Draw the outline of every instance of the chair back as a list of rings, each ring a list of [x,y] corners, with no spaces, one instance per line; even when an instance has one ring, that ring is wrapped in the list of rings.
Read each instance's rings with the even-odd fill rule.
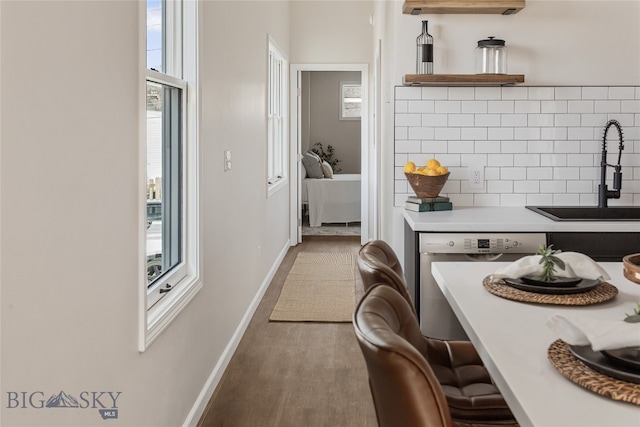
[[[370,387],[378,421],[379,427],[423,427],[452,427],[452,422],[450,412],[442,389],[429,364],[419,349],[414,344],[424,342],[417,320],[406,300],[390,286],[380,284],[369,288],[359,303],[353,316],[353,322],[356,336],[367,366]]]
[[[360,274],[363,281],[365,291],[377,283],[383,283],[391,286],[405,298],[414,314],[417,316],[412,298],[409,293],[402,268],[397,256],[391,247],[384,240],[374,240],[363,245],[358,254],[357,263]]]

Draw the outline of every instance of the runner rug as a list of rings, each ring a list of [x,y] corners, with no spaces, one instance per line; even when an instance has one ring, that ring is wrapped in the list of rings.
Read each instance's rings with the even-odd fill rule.
[[[355,264],[354,255],[350,253],[336,253],[299,252],[284,284],[277,302],[270,316],[270,321],[306,322],[350,322],[355,308]]]

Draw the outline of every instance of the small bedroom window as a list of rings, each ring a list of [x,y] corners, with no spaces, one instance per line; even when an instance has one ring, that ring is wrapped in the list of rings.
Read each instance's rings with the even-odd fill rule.
[[[362,101],[361,90],[361,84],[353,82],[340,82],[340,120],[360,120],[361,116],[361,105]]]
[[[286,59],[270,37],[269,39],[267,101],[267,136],[268,174],[267,178],[269,195],[285,182],[285,166],[287,162],[287,147],[286,142],[288,137],[287,130],[288,99],[287,95],[288,79],[288,65]]]

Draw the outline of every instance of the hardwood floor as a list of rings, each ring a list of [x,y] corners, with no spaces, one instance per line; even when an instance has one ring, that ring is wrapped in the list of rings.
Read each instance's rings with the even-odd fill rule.
[[[351,323],[268,322],[269,316],[280,294],[280,290],[298,252],[303,251],[328,252],[350,252],[357,254],[360,247],[360,237],[311,236],[303,238],[303,243],[290,249],[266,292],[200,422],[198,427],[231,427],[276,426],[289,427],[316,426],[320,427],[377,426],[374,408],[369,389],[365,363],[355,337]],[[356,272],[356,298],[360,297],[362,288],[359,276]]]

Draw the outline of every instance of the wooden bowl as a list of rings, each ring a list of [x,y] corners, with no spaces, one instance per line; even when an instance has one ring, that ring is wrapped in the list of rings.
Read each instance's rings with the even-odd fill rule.
[[[450,174],[449,171],[446,175],[430,176],[406,173],[405,174],[410,185],[417,197],[426,198],[433,197],[437,197],[440,193]]]
[[[640,252],[635,254],[631,254],[623,257],[623,273],[625,277],[636,284],[640,284]]]

